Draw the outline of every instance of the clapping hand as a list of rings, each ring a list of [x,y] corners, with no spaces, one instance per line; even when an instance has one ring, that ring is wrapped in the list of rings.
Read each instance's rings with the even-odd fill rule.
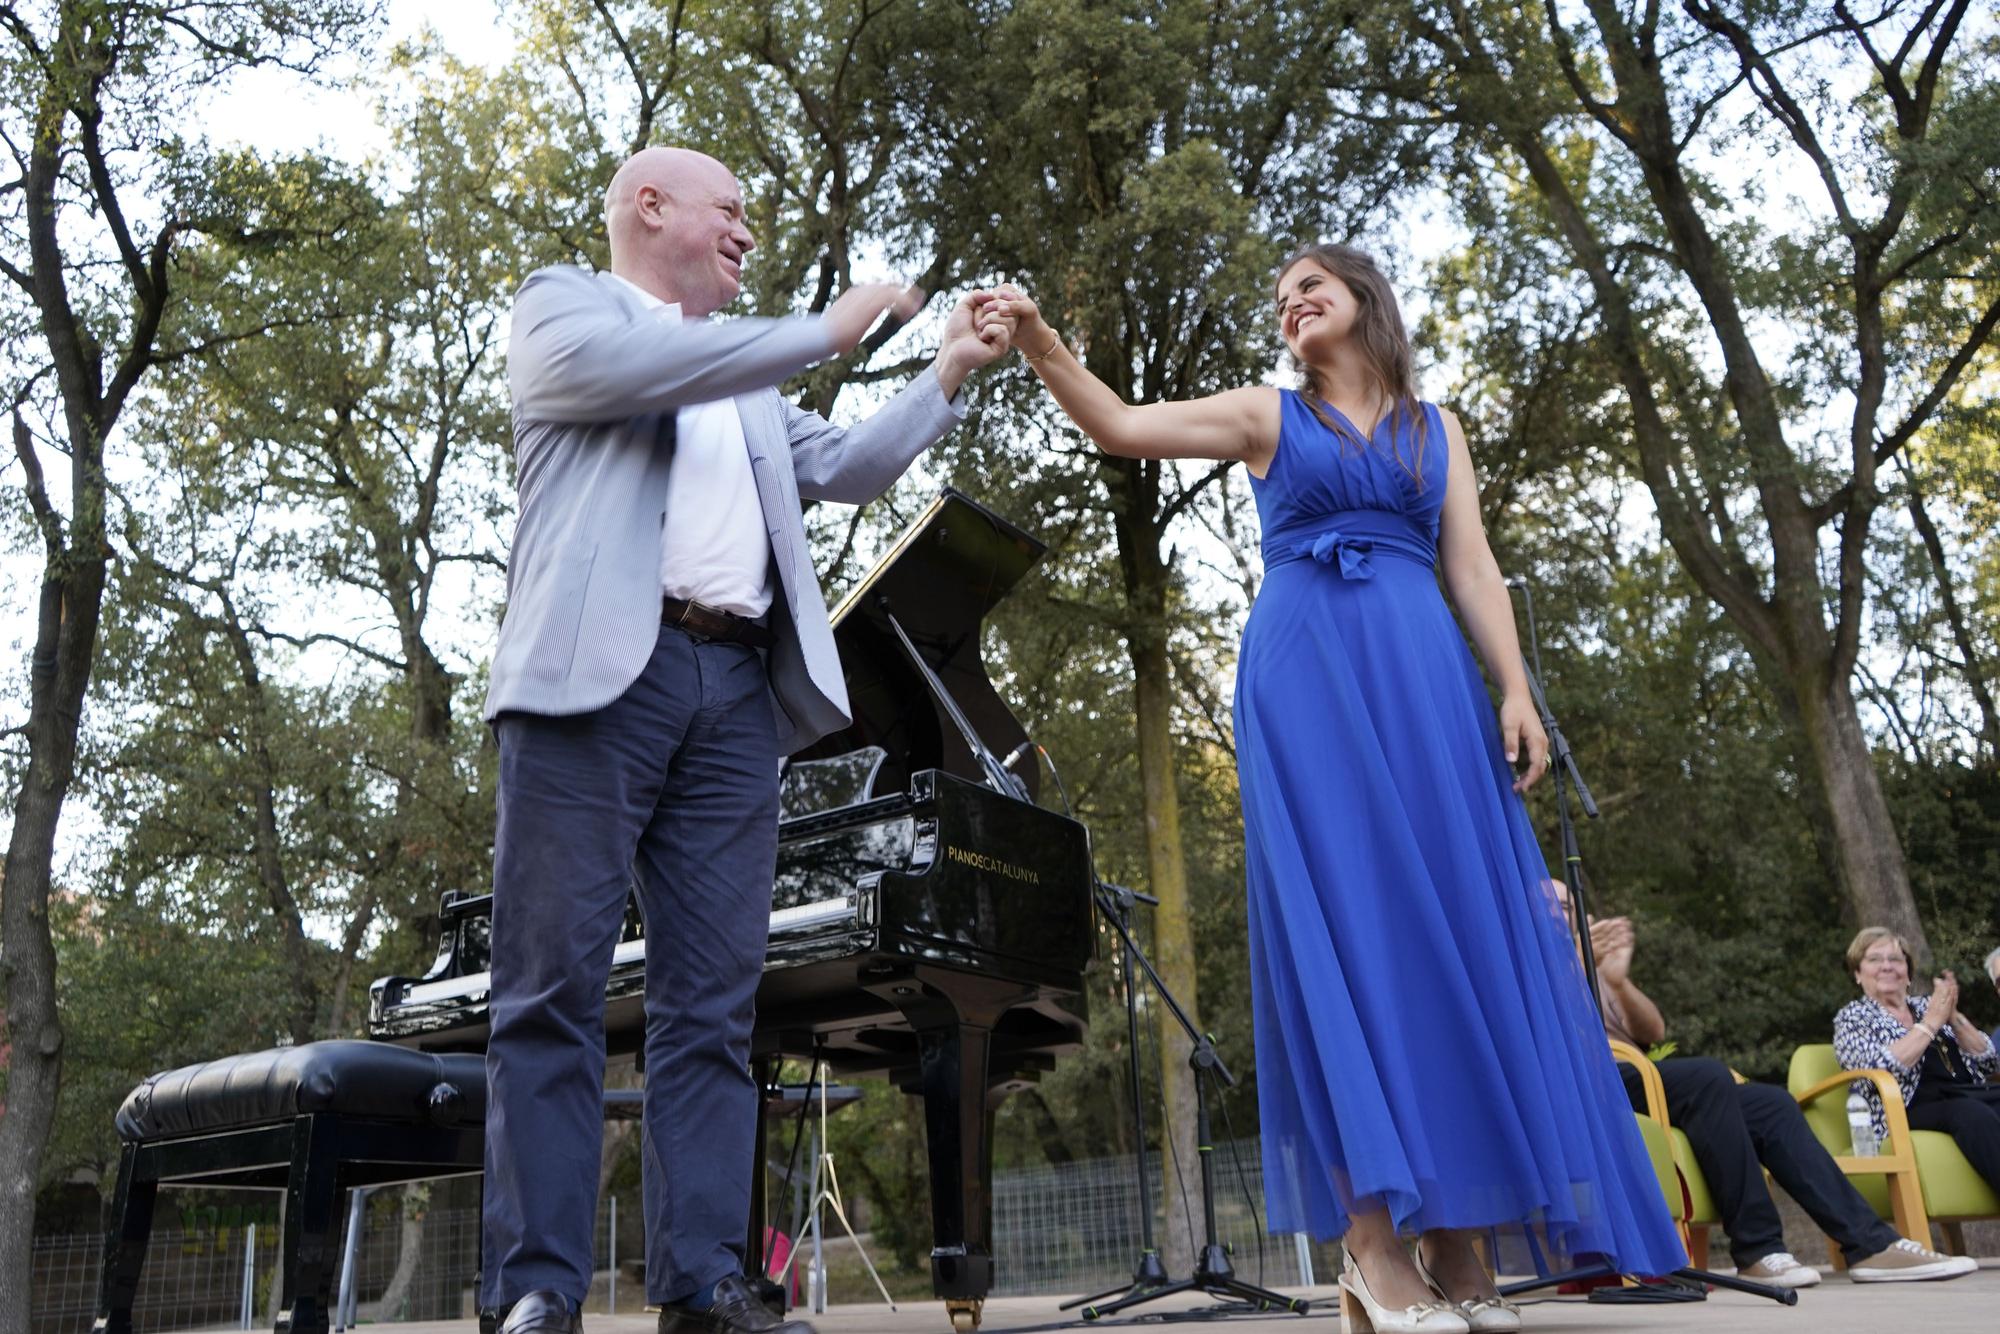
[[[1927,1023],[1941,1033],[1951,1026],[1955,1017],[1958,998],[1958,985],[1952,971],[1946,970],[1941,976],[1934,978],[1933,985],[1925,1015]]]
[[[1622,916],[1603,920],[1592,919],[1590,929],[1592,953],[1601,976],[1607,983],[1618,984],[1627,980],[1634,953],[1636,936],[1630,919]]]

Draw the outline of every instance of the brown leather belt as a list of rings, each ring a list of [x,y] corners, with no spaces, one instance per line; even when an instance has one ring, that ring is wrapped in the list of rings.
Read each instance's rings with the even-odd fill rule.
[[[666,596],[662,600],[662,623],[711,639],[737,643],[768,650],[775,642],[771,629],[757,621],[695,601]]]

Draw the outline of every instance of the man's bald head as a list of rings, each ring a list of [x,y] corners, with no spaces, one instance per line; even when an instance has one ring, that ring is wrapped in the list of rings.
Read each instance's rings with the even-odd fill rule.
[[[706,316],[733,300],[739,288],[741,258],[755,244],[744,224],[742,194],[731,171],[707,154],[682,148],[648,147],[630,157],[619,167],[606,191],[605,216],[614,272],[666,301],[680,304],[686,316]]]

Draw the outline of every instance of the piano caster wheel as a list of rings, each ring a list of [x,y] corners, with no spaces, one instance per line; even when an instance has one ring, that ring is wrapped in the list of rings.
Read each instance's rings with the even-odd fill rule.
[[[948,1300],[945,1305],[955,1334],[969,1334],[980,1326],[983,1301],[979,1299],[968,1300]]]

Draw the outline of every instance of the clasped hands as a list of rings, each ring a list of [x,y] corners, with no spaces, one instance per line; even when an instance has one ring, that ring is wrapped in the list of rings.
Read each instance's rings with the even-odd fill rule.
[[[1026,329],[1055,337],[1042,321],[1037,305],[1014,285],[1004,284],[992,289],[976,289],[961,296],[949,316],[938,353],[940,373],[954,370],[953,389],[966,373],[992,363],[1016,345],[1017,336]],[[927,299],[921,287],[886,283],[864,283],[849,287],[826,310],[823,317],[838,355],[850,354],[886,314],[901,324],[914,316]]]
[[[1004,355],[1012,345],[1017,323],[1004,298],[994,291],[979,289],[961,296],[949,314],[934,365],[940,384],[948,398],[954,394],[967,375]],[[850,354],[885,314],[902,323],[915,315],[927,298],[921,288],[888,283],[866,283],[850,287],[826,309],[823,319],[838,355]]]
[[[1954,973],[1948,969],[1933,979],[1933,984],[1924,1018],[1927,1025],[1941,1034],[1953,1025],[1957,1016],[1956,1011],[1959,989]]]

